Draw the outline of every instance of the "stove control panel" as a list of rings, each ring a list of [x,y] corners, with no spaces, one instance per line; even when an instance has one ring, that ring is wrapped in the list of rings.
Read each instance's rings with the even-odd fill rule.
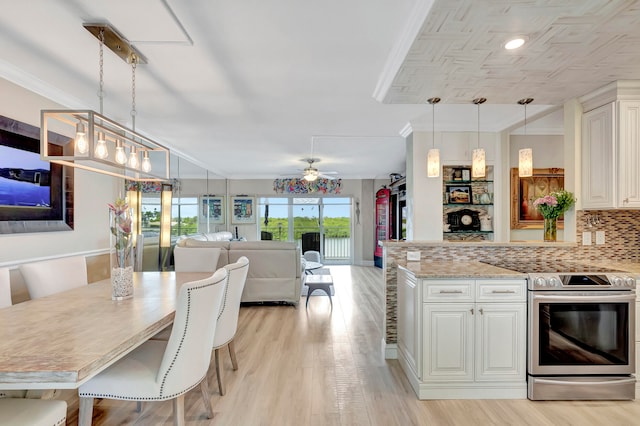
[[[580,290],[584,289],[597,290],[634,290],[636,287],[636,281],[633,277],[623,273],[580,274],[580,273],[561,274],[555,273],[535,273],[529,275],[528,286],[529,290]]]

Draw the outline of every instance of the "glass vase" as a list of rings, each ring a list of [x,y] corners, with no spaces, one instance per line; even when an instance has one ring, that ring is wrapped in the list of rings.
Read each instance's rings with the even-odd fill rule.
[[[556,242],[557,234],[557,218],[544,218],[544,241]]]
[[[111,270],[112,300],[123,300],[133,297],[133,263],[134,257],[133,250],[132,231],[131,227],[132,213],[130,209],[122,210],[110,210],[110,261]]]

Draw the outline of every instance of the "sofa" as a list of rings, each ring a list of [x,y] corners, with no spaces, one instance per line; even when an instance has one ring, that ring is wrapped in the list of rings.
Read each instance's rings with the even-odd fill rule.
[[[297,305],[300,299],[302,282],[304,275],[304,264],[300,250],[294,242],[269,241],[213,241],[188,238],[177,241],[177,246],[195,249],[206,247],[212,247],[221,249],[217,267],[219,268],[227,264],[236,262],[240,257],[245,256],[249,259],[249,270],[242,297],[240,302],[283,302]]]

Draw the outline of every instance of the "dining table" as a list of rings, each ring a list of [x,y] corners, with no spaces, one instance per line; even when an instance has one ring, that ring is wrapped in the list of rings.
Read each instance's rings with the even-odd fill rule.
[[[0,389],[75,389],[120,359],[173,322],[178,292],[183,284],[208,277],[212,273],[188,272],[134,272],[134,297],[120,301],[112,300],[110,278],[63,292],[0,309]]]

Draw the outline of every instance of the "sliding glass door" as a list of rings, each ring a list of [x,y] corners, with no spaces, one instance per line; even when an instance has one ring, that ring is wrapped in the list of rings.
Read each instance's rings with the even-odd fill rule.
[[[337,264],[344,263],[351,263],[352,259],[351,220],[351,199],[347,197],[302,197],[292,198],[262,197],[260,201],[260,223],[261,239],[266,240],[295,241],[302,251],[315,250],[320,252],[325,263]]]

